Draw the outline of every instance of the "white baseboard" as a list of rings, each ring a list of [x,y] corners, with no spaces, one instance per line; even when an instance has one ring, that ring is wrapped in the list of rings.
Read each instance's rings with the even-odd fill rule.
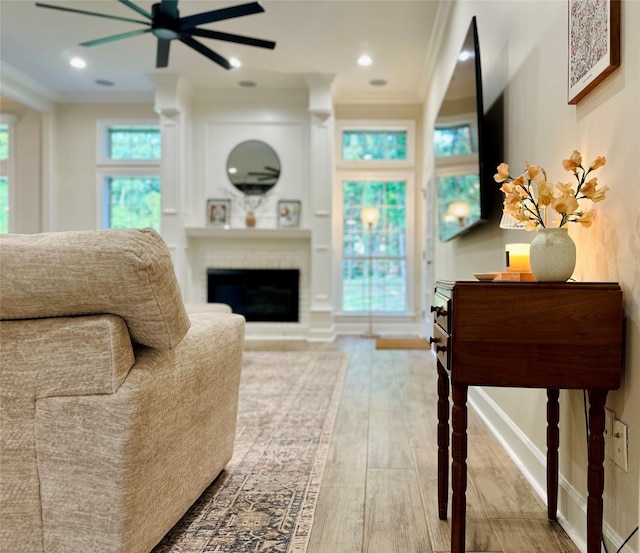
[[[497,439],[536,492],[546,504],[546,452],[541,452],[482,388],[469,387],[469,405],[473,408]],[[582,553],[586,553],[586,498],[577,490],[560,474],[558,496],[558,521]],[[604,521],[603,530],[605,542],[609,551],[617,551],[624,540]],[[636,553],[627,544],[625,551]]]

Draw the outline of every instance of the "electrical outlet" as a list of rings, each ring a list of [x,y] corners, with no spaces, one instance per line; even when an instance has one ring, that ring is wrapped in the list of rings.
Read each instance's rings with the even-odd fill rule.
[[[628,471],[628,427],[620,421],[616,419],[613,423],[612,448],[612,456],[614,463],[626,472]]]
[[[615,418],[615,414],[612,410],[605,408],[605,427],[604,431],[605,449],[605,455],[607,459],[611,459],[613,457],[612,453],[613,429],[613,422]]]

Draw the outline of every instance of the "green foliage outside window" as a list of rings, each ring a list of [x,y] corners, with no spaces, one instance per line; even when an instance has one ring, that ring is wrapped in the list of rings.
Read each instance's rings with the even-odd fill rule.
[[[380,131],[376,130],[370,131],[352,130],[354,131],[344,131],[342,137],[342,156],[344,161],[379,160],[407,160],[407,131],[402,130],[396,131]]]
[[[148,177],[109,177],[106,182],[107,228],[136,228],[151,227],[160,232],[161,210],[160,179],[156,177]]]
[[[434,148],[436,157],[461,155],[473,153],[471,127],[467,124],[462,125],[447,127],[436,127],[434,134]]]
[[[9,156],[9,136],[8,125],[4,124],[0,124],[0,160],[7,160]]]
[[[343,186],[343,275],[342,312],[367,312],[369,308],[369,282],[372,289],[372,310],[376,312],[397,313],[406,311],[406,183],[398,181],[344,181]],[[380,219],[373,228],[373,234],[369,236],[369,228],[362,223],[360,216],[361,209],[366,206],[376,206],[380,211]],[[370,251],[374,260],[370,264],[369,255]]]
[[[8,178],[0,176],[0,234],[9,232],[9,193]]]
[[[106,157],[110,159],[119,160],[142,160],[149,159],[158,160],[161,156],[161,144],[159,128],[146,126],[110,126],[107,131],[108,135],[106,143],[107,147]]]

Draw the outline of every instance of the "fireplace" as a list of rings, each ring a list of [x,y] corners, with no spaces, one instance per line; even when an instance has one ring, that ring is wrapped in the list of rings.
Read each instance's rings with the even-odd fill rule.
[[[299,322],[299,289],[300,271],[296,269],[229,269],[207,268],[207,301],[224,303],[230,305],[233,311],[243,315],[248,322]]]

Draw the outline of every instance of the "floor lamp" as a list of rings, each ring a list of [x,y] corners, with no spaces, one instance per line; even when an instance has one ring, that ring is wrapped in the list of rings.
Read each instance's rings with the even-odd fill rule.
[[[373,263],[373,227],[379,219],[380,215],[378,208],[374,207],[364,207],[361,211],[361,221],[368,226],[369,236],[369,257],[368,294],[368,331],[363,334],[363,337],[370,338],[374,338],[378,336],[372,332],[372,283]]]

